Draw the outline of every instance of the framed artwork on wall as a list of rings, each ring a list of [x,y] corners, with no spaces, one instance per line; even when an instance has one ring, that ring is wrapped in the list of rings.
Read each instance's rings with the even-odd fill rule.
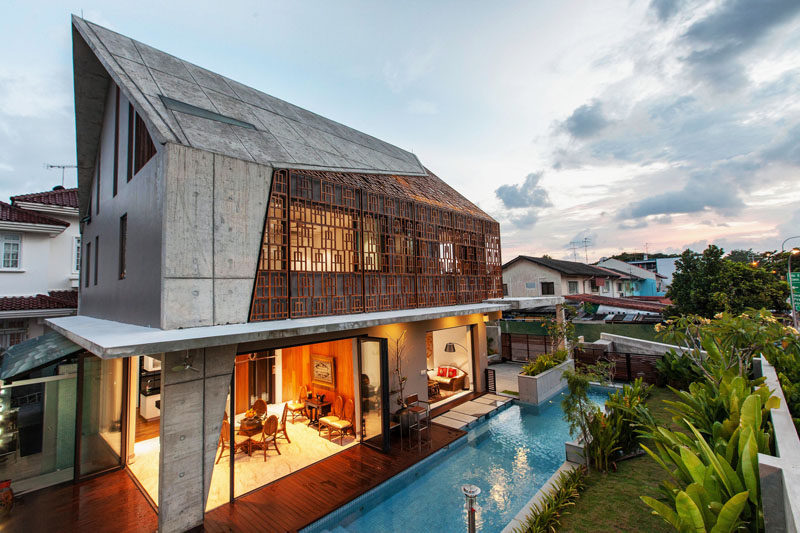
[[[311,369],[312,385],[335,388],[335,361],[333,357],[325,355],[311,354]]]

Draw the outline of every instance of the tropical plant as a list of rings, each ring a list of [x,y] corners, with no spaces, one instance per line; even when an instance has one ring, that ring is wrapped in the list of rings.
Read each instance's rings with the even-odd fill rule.
[[[682,353],[678,353],[674,350],[670,348],[655,365],[658,375],[658,381],[661,386],[668,385],[675,388],[681,389],[685,389],[693,382],[700,378],[702,374],[689,357],[685,357]]]
[[[622,389],[611,394],[605,404],[606,410],[610,417],[618,417],[619,433],[617,440],[618,447],[624,452],[628,453],[638,448],[638,438],[637,427],[641,423],[640,408],[646,409],[645,403],[650,393],[652,386],[644,384],[641,378],[637,378],[631,385],[625,384]]]
[[[586,470],[582,467],[569,471],[564,471],[559,474],[550,490],[545,492],[541,500],[533,506],[523,525],[514,529],[514,533],[551,533],[557,530],[560,524],[559,519],[563,511],[568,507],[573,505],[585,485]]]
[[[568,354],[567,351],[562,349],[549,354],[541,354],[536,359],[525,364],[522,368],[521,373],[528,376],[534,376],[553,368],[566,360]]]
[[[584,442],[588,441],[589,435],[589,422],[596,413],[600,411],[599,407],[589,399],[588,392],[592,377],[590,373],[576,369],[576,371],[565,371],[563,375],[567,382],[568,391],[562,400],[561,406],[564,413],[563,418],[568,423],[570,434],[574,437],[578,436]]]
[[[570,320],[566,320],[560,321],[548,319],[543,324],[551,344],[552,351],[562,350],[566,350],[568,355],[572,356],[574,350],[577,345],[578,336],[575,331],[575,324]]]
[[[405,358],[406,348],[406,330],[403,330],[401,334],[397,337],[390,338],[389,347],[395,363],[392,375],[395,381],[395,387],[390,390],[390,394],[398,394],[397,400],[397,404],[404,408],[405,404],[405,395],[404,393],[405,385],[408,379],[404,374],[403,369],[403,362]]]
[[[604,472],[609,471],[609,461],[616,452],[622,449],[619,445],[621,432],[623,428],[623,419],[621,413],[617,412],[606,413],[598,409],[588,420],[587,427],[590,438],[584,444],[584,453],[594,469]]]

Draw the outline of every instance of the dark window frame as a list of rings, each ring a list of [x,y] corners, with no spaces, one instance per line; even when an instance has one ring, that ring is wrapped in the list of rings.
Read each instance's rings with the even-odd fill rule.
[[[133,124],[133,135],[134,139],[133,148],[134,155],[132,159],[133,163],[132,171],[135,176],[156,154],[156,149],[145,123],[141,116],[133,110],[134,119]]]
[[[126,257],[127,235],[127,213],[120,217],[119,232],[119,279],[121,280],[126,278]]]
[[[128,110],[127,148],[126,169],[126,181],[130,182],[133,177],[133,162],[134,140],[134,110],[133,105],[129,103]]]
[[[118,86],[116,88],[115,111],[114,147],[113,176],[113,186],[112,195],[116,196],[118,192],[118,177],[119,155],[119,142],[120,112],[120,90]]]
[[[541,293],[543,296],[550,295],[555,295],[555,282],[551,281],[545,281],[541,282],[540,281]]]
[[[86,243],[85,256],[85,264],[84,283],[84,287],[88,288],[90,284],[91,270],[91,249],[92,243],[90,241]]]
[[[99,236],[96,236],[94,243],[95,244],[94,249],[94,263],[93,284],[95,287],[98,283],[99,249]]]

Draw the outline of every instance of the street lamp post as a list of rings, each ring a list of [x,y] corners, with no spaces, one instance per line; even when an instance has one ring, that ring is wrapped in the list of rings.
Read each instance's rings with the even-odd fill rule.
[[[792,319],[794,328],[798,329],[798,320],[795,302],[794,283],[793,285],[791,266],[792,258],[795,254],[800,253],[800,249],[794,247],[790,252],[787,264],[787,280],[790,286],[790,296]],[[790,240],[800,238],[800,235],[786,238],[783,242],[780,251],[785,252],[785,244]]]

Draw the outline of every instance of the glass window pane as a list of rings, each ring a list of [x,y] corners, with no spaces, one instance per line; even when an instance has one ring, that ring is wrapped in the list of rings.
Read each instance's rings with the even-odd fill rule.
[[[123,369],[124,359],[101,359],[93,356],[89,356],[84,359],[81,436],[80,474],[82,476],[119,465],[121,460],[124,377]]]

